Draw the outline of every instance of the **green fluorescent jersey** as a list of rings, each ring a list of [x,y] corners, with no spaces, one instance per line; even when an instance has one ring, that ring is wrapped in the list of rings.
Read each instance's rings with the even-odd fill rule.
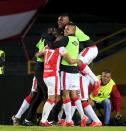
[[[88,36],[81,30],[76,26],[76,30],[75,35],[81,43],[81,41],[84,41],[90,40],[90,37]]]
[[[45,40],[40,39],[38,43],[37,42],[36,47],[40,50],[38,51],[42,51],[44,48],[44,44]],[[44,58],[42,56],[41,58],[37,57],[37,61],[40,62],[44,62]]]
[[[67,45],[66,48],[69,54],[72,59],[77,59],[79,51],[79,42],[77,38],[78,37],[72,36],[68,36],[69,40]],[[63,58],[61,63],[62,65],[71,66],[77,66],[77,64],[71,65],[66,61],[65,61]]]

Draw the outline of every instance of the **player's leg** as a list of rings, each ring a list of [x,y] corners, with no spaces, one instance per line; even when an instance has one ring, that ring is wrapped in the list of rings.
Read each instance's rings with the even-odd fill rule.
[[[89,74],[94,80],[94,81],[98,81],[97,78],[88,65],[95,59],[98,53],[98,51],[97,47],[87,47],[89,48],[85,48],[79,55],[79,63],[78,61],[79,67],[81,72]]]
[[[48,122],[48,119],[49,115],[55,104],[56,98],[59,94],[60,96],[60,81],[59,76],[54,76],[52,77],[44,78],[45,84],[47,85],[48,91],[48,98],[46,102],[45,103],[44,108],[43,106],[43,111],[41,120],[39,124],[41,126],[48,126],[52,125]]]
[[[108,125],[110,121],[111,111],[111,104],[110,99],[105,99],[102,103],[102,105],[104,109],[104,124],[107,125]]]
[[[71,83],[71,89],[70,87],[71,93],[71,97],[75,104],[76,108],[80,115],[81,119],[80,126],[86,126],[86,122],[88,118],[87,117],[84,113],[82,105],[81,100],[77,93],[77,92],[79,89],[79,75],[80,77],[79,73],[77,74],[72,74],[71,77],[71,81],[70,79]]]
[[[66,117],[65,122],[61,123],[62,126],[66,126],[66,123],[68,123],[68,126],[74,126],[73,121],[72,123],[71,109],[71,101],[69,93],[69,73],[62,71],[61,74],[61,89],[63,93],[62,95],[63,99],[63,106]]]
[[[34,75],[33,79],[31,91],[29,95],[25,98],[21,106],[16,115],[12,116],[13,125],[20,125],[20,120],[25,111],[28,109],[32,101],[32,100],[34,97],[36,93],[37,84],[37,80],[35,76]]]
[[[100,85],[100,82],[96,76],[92,71],[88,65],[95,59],[98,53],[98,50],[96,46],[94,46],[92,47],[86,48],[80,53],[78,63],[80,71],[80,72],[89,74],[90,77],[94,80],[94,84],[95,90],[94,91],[94,95],[97,95]]]
[[[32,122],[31,122],[36,113],[36,111],[38,107],[42,100],[46,100],[47,98],[47,88],[44,82],[42,74],[43,71],[41,70],[36,70],[35,75],[35,76],[37,79],[38,84],[37,88],[37,92],[36,96],[32,102],[27,115],[25,121],[24,120],[23,125],[27,125],[27,126],[32,124]]]

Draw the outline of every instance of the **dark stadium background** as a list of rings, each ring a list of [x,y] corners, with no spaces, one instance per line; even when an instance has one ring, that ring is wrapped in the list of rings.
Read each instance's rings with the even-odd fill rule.
[[[82,14],[86,15],[99,16],[108,18],[112,18],[118,21],[126,21],[125,12],[125,5],[124,1],[108,0],[104,1],[106,0],[49,0],[49,1],[45,8],[42,12],[42,13],[49,14],[58,14],[62,13],[77,14]]]

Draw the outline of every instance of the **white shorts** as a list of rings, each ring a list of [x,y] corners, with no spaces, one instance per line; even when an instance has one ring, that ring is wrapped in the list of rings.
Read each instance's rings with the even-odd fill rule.
[[[81,100],[88,100],[89,96],[88,90],[89,84],[93,84],[95,82],[93,80],[88,74],[84,76],[80,74],[80,96]]]
[[[48,89],[48,95],[56,95],[54,96],[60,95],[60,80],[59,76],[50,76],[52,77],[48,77],[44,78],[44,81]]]
[[[31,91],[33,92],[37,92],[37,80],[35,76],[34,75],[33,79]]]
[[[79,88],[79,73],[69,73],[62,71],[61,74],[61,90],[78,90]]]
[[[84,63],[88,65],[95,59],[98,54],[98,50],[97,46],[93,46],[85,48],[79,55],[78,58],[79,59]]]

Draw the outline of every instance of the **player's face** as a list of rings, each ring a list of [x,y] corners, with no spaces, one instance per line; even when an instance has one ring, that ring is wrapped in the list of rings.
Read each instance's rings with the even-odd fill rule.
[[[75,31],[74,26],[66,25],[64,31],[64,36],[67,36],[75,33]]]
[[[101,77],[103,85],[104,85],[108,84],[111,78],[111,73],[107,73],[103,72]]]
[[[67,23],[69,23],[69,18],[64,16],[59,16],[58,19],[58,27],[60,28],[64,28]]]

